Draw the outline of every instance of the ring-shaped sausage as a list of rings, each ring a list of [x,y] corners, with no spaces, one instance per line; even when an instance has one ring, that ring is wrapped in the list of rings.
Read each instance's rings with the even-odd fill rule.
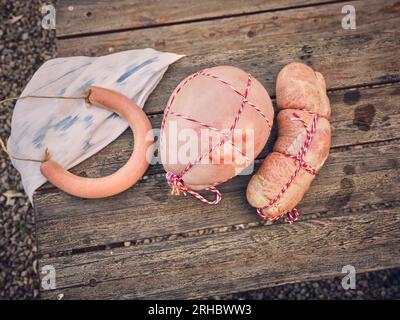
[[[49,160],[43,162],[40,169],[42,174],[55,186],[67,193],[82,198],[102,198],[112,196],[122,192],[134,185],[144,174],[149,165],[146,155],[153,144],[152,126],[148,118],[141,108],[136,105],[133,101],[121,94],[111,90],[94,86],[89,88],[87,102],[94,105],[100,106],[115,112],[128,122],[133,133],[134,141],[134,149],[130,158],[124,166],[114,173],[108,176],[97,178],[88,178],[75,175],[66,170],[55,161]]]

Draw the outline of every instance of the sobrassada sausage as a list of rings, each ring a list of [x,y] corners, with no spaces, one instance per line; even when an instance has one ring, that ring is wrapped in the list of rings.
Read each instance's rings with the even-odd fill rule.
[[[328,120],[331,112],[329,100],[326,94],[326,84],[323,76],[319,72],[315,72],[309,67],[301,63],[290,63],[281,70],[277,79],[276,89],[277,103],[280,110],[277,117],[278,125],[278,137],[272,153],[268,155],[257,173],[251,178],[247,190],[247,199],[252,206],[258,209],[259,215],[268,220],[275,220],[285,214],[290,213],[301,200],[308,189],[316,174],[324,163],[328,156],[331,142],[331,128]]]
[[[117,194],[127,189],[133,185],[143,176],[149,165],[146,154],[152,146],[153,141],[151,132],[152,128],[151,124],[143,110],[132,101],[126,97],[112,90],[92,86],[89,90],[89,95],[88,99],[91,104],[104,107],[117,113],[129,123],[134,135],[134,150],[130,158],[125,165],[116,172],[108,176],[99,178],[87,178],[77,176],[67,171],[57,163],[51,160],[46,161],[41,164],[41,173],[54,185],[65,192],[78,197],[87,198],[103,198]]]

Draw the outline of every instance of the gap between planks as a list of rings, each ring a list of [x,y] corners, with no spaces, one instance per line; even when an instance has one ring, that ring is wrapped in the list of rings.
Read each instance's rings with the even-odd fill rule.
[[[352,265],[360,272],[396,267],[400,264],[400,257],[397,253],[400,247],[398,235],[400,218],[399,208],[381,209],[379,214],[357,212],[350,216],[339,216],[300,222],[293,225],[275,225],[267,228],[262,226],[230,233],[221,233],[177,240],[171,245],[166,242],[155,243],[130,249],[125,248],[87,253],[81,255],[49,258],[42,259],[41,263],[54,266],[57,271],[57,290],[42,292],[44,298],[56,298],[58,293],[63,293],[66,299],[83,298],[149,298],[158,299],[195,298],[237,291],[245,291],[295,282],[313,280],[340,275],[342,267],[348,264]]]
[[[385,154],[389,160],[393,161],[399,157],[394,153],[398,146],[399,136],[396,135],[398,126],[398,117],[396,112],[397,108],[393,108],[398,104],[399,91],[397,86],[394,87],[385,87],[370,89],[366,91],[358,92],[359,97],[359,101],[350,101],[350,105],[344,103],[343,95],[336,96],[335,101],[336,111],[340,113],[335,117],[340,123],[344,123],[348,122],[349,128],[354,128],[350,131],[343,130],[343,134],[349,133],[352,139],[356,139],[360,141],[364,140],[365,137],[367,141],[372,138],[376,139],[377,137],[373,132],[386,132],[385,138],[396,137],[396,140],[391,139],[381,142],[371,141],[363,146],[359,145],[352,147],[342,147],[337,149],[333,149],[327,164],[328,166],[335,164],[335,169],[339,175],[339,180],[331,180],[330,173],[333,169],[324,168],[323,170],[326,183],[339,183],[340,178],[344,177],[342,171],[343,167],[348,164],[355,164],[357,173],[360,174],[368,169],[368,172],[372,170],[389,169],[393,167],[388,164],[383,163],[379,156],[375,159],[372,155],[376,152],[380,151],[380,154]],[[38,202],[41,213],[40,215],[36,214],[37,222],[37,227],[41,226],[40,236],[48,240],[42,244],[44,246],[40,245],[41,249],[40,251],[44,253],[58,251],[56,252],[65,251],[61,248],[74,249],[82,248],[82,244],[78,245],[71,245],[69,240],[63,239],[60,243],[56,244],[45,235],[54,229],[53,224],[58,223],[62,225],[59,219],[65,222],[64,215],[65,210],[56,206],[62,205],[69,204],[68,210],[73,212],[73,216],[67,215],[73,220],[79,219],[76,210],[81,211],[85,214],[88,209],[90,202],[81,201],[80,203],[77,199],[71,199],[54,189],[55,193],[51,191],[43,192],[39,198],[35,196],[35,200],[41,200]],[[371,125],[371,131],[359,131],[351,122],[352,118],[351,116],[353,108],[361,107],[370,104],[377,106],[376,115]],[[141,182],[138,188],[133,188],[124,195],[118,196],[115,200],[117,203],[121,201],[127,206],[133,205],[132,201],[127,200],[133,197],[145,197],[144,202],[141,200],[139,206],[148,205],[147,197],[148,197],[149,186],[153,185],[152,181],[147,181],[148,179]],[[240,223],[256,219],[254,211],[251,216],[249,208],[243,204],[241,200],[236,202],[244,212],[241,215],[235,214],[231,217],[230,223]],[[132,231],[124,230],[120,230],[121,235],[117,237],[105,237],[109,240],[100,242],[101,243],[117,243],[127,239],[138,239],[143,238],[139,235],[132,237],[132,233],[138,233],[134,231],[135,227],[128,228]],[[309,199],[319,196],[314,194],[322,185],[317,176],[317,181],[313,183],[314,187],[301,202],[308,208],[306,211],[307,215],[311,213],[309,209],[313,207],[313,202]],[[124,221],[124,217],[125,213],[119,211],[120,205],[108,207],[109,201],[104,202],[103,211],[108,209],[112,211],[118,210],[114,213],[117,220],[115,223],[118,225],[118,220]],[[360,184],[360,190],[355,189],[356,192],[353,197],[355,202],[350,202],[351,206],[358,206],[361,201],[365,203],[366,199],[361,197],[356,193],[368,191],[372,191],[372,189],[361,188]],[[245,188],[245,183],[241,177],[222,187],[229,199],[229,192],[238,182],[242,180],[240,188]],[[153,179],[157,185],[156,192],[169,193],[165,190],[158,190],[157,188],[166,188],[162,173],[159,178],[153,175],[151,180]],[[165,235],[168,231],[168,227],[162,233],[158,231],[147,232],[146,237]],[[214,221],[207,226],[221,226],[226,225],[226,219],[220,221],[213,218]],[[364,161],[374,162],[374,166],[365,167],[361,162],[357,160],[360,157],[364,157]],[[144,219],[142,213],[138,212],[135,215],[132,211],[129,216],[135,219]],[[93,235],[90,235],[91,239],[90,243],[85,244],[84,247],[90,247],[99,242],[93,239]],[[377,174],[367,174],[364,179],[372,179],[377,182],[376,178]],[[90,219],[95,219],[98,215],[97,211],[93,209],[90,214]],[[332,192],[329,192],[323,197],[327,199],[329,195],[334,193],[337,188],[333,186]],[[389,189],[393,187],[390,182],[384,183],[385,189]],[[199,224],[194,223],[190,230],[199,229]],[[347,161],[341,160],[340,151],[346,156]],[[386,201],[392,201],[395,197],[386,195]],[[182,231],[188,230],[188,225],[178,228]],[[389,117],[391,126],[387,127],[388,123],[383,119]],[[339,160],[343,163],[341,167],[337,165]],[[386,173],[391,171],[381,171],[382,176]],[[102,220],[111,218],[103,215]],[[150,213],[156,208],[148,208]],[[170,231],[176,232],[177,228],[172,228]],[[208,208],[201,209],[205,215],[204,210],[208,211]],[[171,199],[166,199],[167,202],[176,200]],[[181,202],[177,202],[177,205],[183,206]],[[338,142],[335,138],[332,145]],[[379,199],[375,199],[374,202],[380,202]],[[189,199],[182,199],[182,201],[189,201]],[[118,166],[118,163],[114,163],[113,166]],[[383,124],[385,131],[381,130]],[[363,152],[358,149],[363,147]],[[109,149],[114,154],[115,150]],[[367,152],[370,147],[373,150]],[[161,166],[156,170],[162,170]],[[157,203],[161,199],[155,199]],[[88,233],[84,237],[87,240]],[[85,221],[89,218],[86,215]],[[56,235],[59,232],[54,231]],[[68,241],[64,244],[62,241]],[[53,212],[52,216],[48,215]],[[57,211],[57,215],[53,214]],[[203,225],[200,229],[204,229]],[[356,185],[359,183],[355,181]],[[317,206],[322,208],[324,206]],[[48,249],[53,248],[52,251]],[[345,112],[347,110],[351,112]],[[108,160],[108,166],[110,164]]]
[[[263,220],[260,221],[228,225],[218,227],[197,229],[189,231],[178,233],[164,234],[166,235],[139,239],[127,239],[122,241],[82,248],[43,254],[39,253],[37,257],[39,259],[43,259],[66,256],[76,255],[105,250],[111,250],[119,248],[130,248],[134,249],[133,247],[166,241],[172,241],[206,235],[231,232],[270,225],[279,225],[287,222],[280,220],[275,222]],[[339,211],[328,213],[327,211],[317,212],[305,215],[301,219],[298,223],[311,220],[311,219],[322,218],[343,217],[352,212],[359,212],[368,213],[372,211],[379,210],[400,208],[400,200],[389,201],[373,204],[366,204],[360,207],[344,208]]]
[[[203,207],[189,198],[169,198],[165,179],[157,180],[143,181],[139,188],[134,188],[123,195],[102,202],[98,205],[94,202],[81,201],[59,193],[43,195],[39,207],[45,206],[47,211],[36,217],[38,227],[40,224],[39,241],[42,253],[49,253],[95,246],[96,244],[117,243],[128,240],[163,236],[167,234],[177,234],[198,229],[227,226],[227,212],[229,212],[229,224],[244,224],[260,221],[255,212],[247,203],[243,193],[249,177],[236,177],[231,183],[221,186],[221,190],[225,195],[225,201],[217,208]],[[303,213],[303,217],[330,213],[351,212],[357,207],[372,211],[385,202],[395,204],[393,201],[397,199],[398,185],[394,182],[399,179],[398,160],[399,145],[382,144],[382,146],[366,149],[355,150],[351,152],[333,153],[319,176],[315,181],[298,208]],[[170,213],[173,207],[177,211],[168,218],[163,213]],[[72,222],[78,220],[82,221],[79,226]],[[109,219],[113,219],[111,224],[103,222]],[[57,215],[48,216],[57,210]],[[191,209],[191,215],[184,214]],[[60,228],[69,232],[59,232]],[[117,234],[112,234],[113,230],[118,230]],[[71,237],[71,233],[79,235]],[[67,200],[68,208],[64,205]],[[155,220],[160,223],[154,225]]]
[[[193,18],[178,20],[172,20],[168,22],[156,22],[146,25],[146,24],[123,27],[116,27],[112,29],[107,29],[92,31],[83,31],[79,32],[73,31],[68,34],[68,31],[60,34],[58,31],[56,36],[58,40],[78,38],[82,38],[90,36],[102,35],[136,30],[160,28],[161,27],[179,25],[193,23],[210,21],[254,15],[258,14],[269,13],[299,9],[311,7],[318,7],[320,6],[338,3],[348,2],[348,0],[332,0],[318,1],[315,2],[309,1],[303,4],[283,6],[283,7],[270,8],[237,13],[228,13],[212,16],[207,16],[200,18]],[[70,19],[65,23],[63,22],[68,19],[62,16],[61,20],[66,26],[57,27],[57,31],[67,29],[74,23]],[[69,6],[68,1],[64,1],[62,8],[57,9],[62,12],[61,14],[65,15],[65,12]],[[88,21],[85,25],[93,27]],[[227,11],[231,10],[229,6],[226,10]],[[184,5],[188,5],[187,0]],[[212,5],[217,2],[212,1]],[[247,7],[250,3],[246,2]],[[139,13],[141,10],[135,10]],[[163,2],[158,5],[162,6]],[[242,10],[246,10],[244,6]],[[162,11],[161,7],[158,11]],[[90,17],[93,14],[90,12]]]
[[[380,23],[379,19],[382,19],[382,15],[369,15],[372,17],[378,16],[377,21],[374,21],[374,19],[367,17],[367,25],[369,20],[378,25],[372,26],[375,28],[363,28],[365,25],[361,25],[360,29],[363,34],[355,34],[354,36],[350,36],[347,40],[347,36],[343,37],[332,37],[329,41],[327,37],[327,33],[318,33],[310,38],[307,34],[307,29],[302,41],[295,40],[296,35],[294,31],[299,26],[293,27],[293,24],[300,23],[301,20],[295,20],[296,22],[292,23],[291,28],[289,24],[289,32],[293,32],[293,38],[286,37],[286,41],[294,40],[294,44],[291,49],[286,54],[287,48],[285,45],[277,51],[270,47],[263,46],[258,49],[262,49],[269,48],[271,52],[269,53],[275,58],[273,59],[285,62],[287,59],[287,57],[296,52],[295,48],[298,46],[300,49],[302,44],[306,43],[314,48],[314,52],[315,58],[307,58],[305,61],[312,65],[314,61],[315,64],[321,65],[321,61],[326,65],[325,61],[331,59],[338,57],[332,53],[328,54],[333,50],[335,54],[339,52],[342,53],[344,49],[349,49],[350,41],[356,41],[353,43],[351,43],[351,49],[356,51],[358,56],[360,55],[360,52],[367,56],[370,59],[361,65],[356,62],[360,59],[357,56],[357,60],[352,60],[350,54],[350,60],[346,63],[352,65],[354,64],[354,68],[350,71],[358,73],[356,78],[354,73],[351,78],[343,69],[344,74],[340,75],[337,73],[335,73],[335,69],[340,68],[336,62],[331,61],[327,68],[323,68],[321,71],[329,75],[332,74],[333,84],[336,86],[361,85],[357,82],[369,83],[367,82],[374,82],[378,79],[381,81],[390,81],[397,78],[393,78],[388,70],[393,70],[397,64],[391,60],[385,58],[390,58],[389,54],[391,49],[390,45],[388,45],[384,48],[380,45],[376,45],[375,41],[380,35],[385,35],[384,39],[380,38],[380,41],[386,41],[383,43],[396,44],[386,36],[388,35],[384,33],[380,34],[374,34],[369,38],[365,38],[366,34],[372,30],[379,30],[384,29],[383,32],[390,27],[391,23],[389,18],[387,23]],[[246,58],[245,61],[248,61],[248,66],[250,66],[250,61],[252,59],[257,62],[262,58],[254,53],[258,50],[252,49],[250,51],[246,50],[239,51],[239,54],[233,55],[233,57],[237,57],[232,61],[241,61],[242,58]],[[273,68],[271,67],[266,68],[262,63],[257,69],[263,68],[263,72],[258,72],[261,76],[261,80],[265,79],[266,76],[270,76],[274,74],[279,68],[279,62],[275,66],[274,61],[266,61],[266,65],[273,64]],[[307,19],[312,19],[316,17],[319,18],[318,12],[321,14],[320,10],[313,16],[313,12],[309,10],[302,10],[302,18]],[[264,32],[261,28],[261,30],[257,30],[257,36],[254,37],[255,41],[263,41],[268,34],[268,32]],[[179,71],[180,75],[186,75],[190,73],[186,62],[183,64],[179,64],[184,66],[183,71],[181,70]],[[216,61],[220,61],[222,56],[217,54],[216,56],[212,56],[206,61],[212,63]],[[338,42],[341,44],[333,47],[324,48],[324,44],[326,41],[334,43]],[[379,9],[381,5],[374,4],[373,2],[369,2],[373,9]],[[276,40],[285,41],[285,37],[282,38],[275,38],[275,44],[279,42]],[[171,75],[166,74],[164,82],[171,79]],[[322,47],[324,55],[322,57],[319,48],[319,44]],[[272,38],[277,35],[275,30],[272,30]],[[366,73],[366,69],[361,66],[368,65],[368,73]],[[174,81],[182,77],[175,75],[174,76]],[[177,68],[172,67],[173,71],[178,74]],[[174,83],[169,83],[170,89],[174,87]],[[378,51],[383,53],[383,54],[379,53],[379,58],[380,59],[376,60]],[[357,42],[357,37],[355,36],[360,36],[361,42]],[[322,37],[324,41],[320,42],[316,40]],[[249,61],[246,56],[249,52],[250,56],[250,60]],[[377,61],[382,64],[377,65],[376,63],[374,66],[374,61]],[[371,77],[370,71],[371,67],[374,71]],[[290,17],[286,16],[285,21],[290,20],[291,16]],[[248,31],[244,28],[243,32],[240,30],[241,33],[245,33]],[[240,21],[239,17],[238,19],[234,19],[234,22]],[[304,53],[296,53],[295,57]],[[191,63],[193,59],[197,59],[199,57],[192,57]],[[284,55],[281,54],[281,50],[286,53]],[[164,92],[170,92],[164,88],[163,89]],[[228,33],[233,30],[224,30]],[[160,89],[157,91],[161,91],[162,84],[160,84]],[[276,30],[277,28],[283,30],[281,27],[277,26]],[[368,11],[364,10],[364,13],[368,13]],[[201,27],[201,23],[198,23],[199,27]],[[386,56],[383,56],[384,53],[387,52]],[[257,37],[261,34],[261,38]],[[326,56],[324,52],[328,52]],[[323,10],[323,7],[318,8]],[[266,70],[269,70],[267,75]],[[267,79],[267,82],[272,80]],[[339,6],[332,6],[335,8]],[[361,9],[361,13],[363,13],[362,8]],[[342,41],[346,39],[345,43]],[[389,7],[389,1],[387,5]],[[332,8],[330,5],[330,11]],[[136,33],[132,33],[133,36]],[[383,67],[383,63],[386,65]],[[309,26],[307,24],[306,28]],[[206,40],[203,44],[207,42]],[[381,50],[386,48],[386,50]],[[282,15],[279,17],[282,18]],[[226,24],[226,21],[223,22]],[[386,70],[386,73],[383,72]],[[278,18],[278,22],[280,21]],[[101,40],[99,36],[99,40]],[[330,63],[333,65],[329,65]],[[193,49],[197,50],[196,48]],[[152,104],[156,105],[155,103]]]
[[[262,15],[251,21],[244,19],[228,19],[218,24],[200,23],[195,29],[184,25],[165,28],[162,32],[153,30],[125,32],[110,36],[97,36],[86,39],[84,49],[78,39],[64,40],[59,43],[59,55],[108,54],[111,47],[116,51],[135,48],[152,47],[161,51],[179,52],[187,56],[169,67],[162,80],[146,103],[144,110],[148,114],[155,114],[163,111],[169,95],[180,80],[199,69],[221,64],[233,64],[249,72],[265,86],[272,97],[275,93],[275,78],[281,68],[287,63],[294,60],[301,61],[321,72],[327,77],[328,89],[358,87],[370,84],[395,82],[400,80],[398,73],[398,61],[393,53],[398,51],[399,38],[396,37],[398,20],[394,0],[386,3],[351,1],[357,8],[358,19],[357,31],[342,30],[340,24],[341,14],[339,5],[321,7],[316,10],[304,9],[294,15],[282,14],[277,15],[275,21],[272,15]],[[254,33],[250,38],[249,31]]]

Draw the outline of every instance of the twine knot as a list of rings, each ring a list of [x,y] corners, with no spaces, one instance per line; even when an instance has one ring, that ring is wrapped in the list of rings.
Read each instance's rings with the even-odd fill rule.
[[[171,193],[173,195],[180,195],[182,192],[186,197],[187,193],[188,193],[195,197],[199,200],[206,204],[214,205],[220,203],[222,196],[219,190],[213,186],[208,187],[204,190],[210,191],[215,194],[215,200],[211,201],[205,198],[197,192],[185,186],[184,182],[181,175],[177,175],[171,172],[167,172],[166,179],[170,187],[172,188]]]
[[[287,211],[287,216],[286,220],[289,224],[293,224],[292,223],[299,220],[300,216],[300,214],[299,214],[297,209],[295,208],[293,208],[293,209],[288,212]]]
[[[182,177],[171,172],[167,172],[166,177],[168,183],[171,188],[172,188],[171,193],[173,195],[180,195],[181,192],[186,196],[187,189],[184,184]]]
[[[283,214],[278,215],[274,216],[270,216],[266,215],[263,211],[263,208],[257,208],[257,212],[259,216],[268,221],[276,221],[287,215],[286,220],[289,224],[293,224],[292,223],[299,220],[300,219],[300,215],[297,209],[295,208]]]

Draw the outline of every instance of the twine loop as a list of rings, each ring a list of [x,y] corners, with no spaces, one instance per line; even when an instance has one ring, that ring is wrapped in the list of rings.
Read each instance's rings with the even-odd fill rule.
[[[295,208],[292,209],[286,213],[279,215],[273,216],[269,216],[265,215],[262,209],[263,208],[257,208],[257,214],[265,220],[272,221],[276,221],[282,218],[286,215],[287,215],[286,220],[289,224],[293,224],[292,223],[299,220],[300,219],[300,215],[297,209]]]
[[[299,220],[300,216],[297,209],[295,208],[294,208],[288,212],[287,215],[286,221],[290,224],[291,224],[296,221]],[[294,217],[293,215],[294,213]]]
[[[210,191],[215,194],[215,200],[211,201],[202,196],[202,195],[186,186],[185,185],[182,177],[171,172],[167,172],[166,179],[168,183],[171,188],[171,195],[180,195],[182,192],[186,197],[187,193],[188,193],[195,197],[199,200],[206,204],[212,205],[216,205],[221,201],[222,197],[221,193],[218,189],[213,186],[204,189]]]

